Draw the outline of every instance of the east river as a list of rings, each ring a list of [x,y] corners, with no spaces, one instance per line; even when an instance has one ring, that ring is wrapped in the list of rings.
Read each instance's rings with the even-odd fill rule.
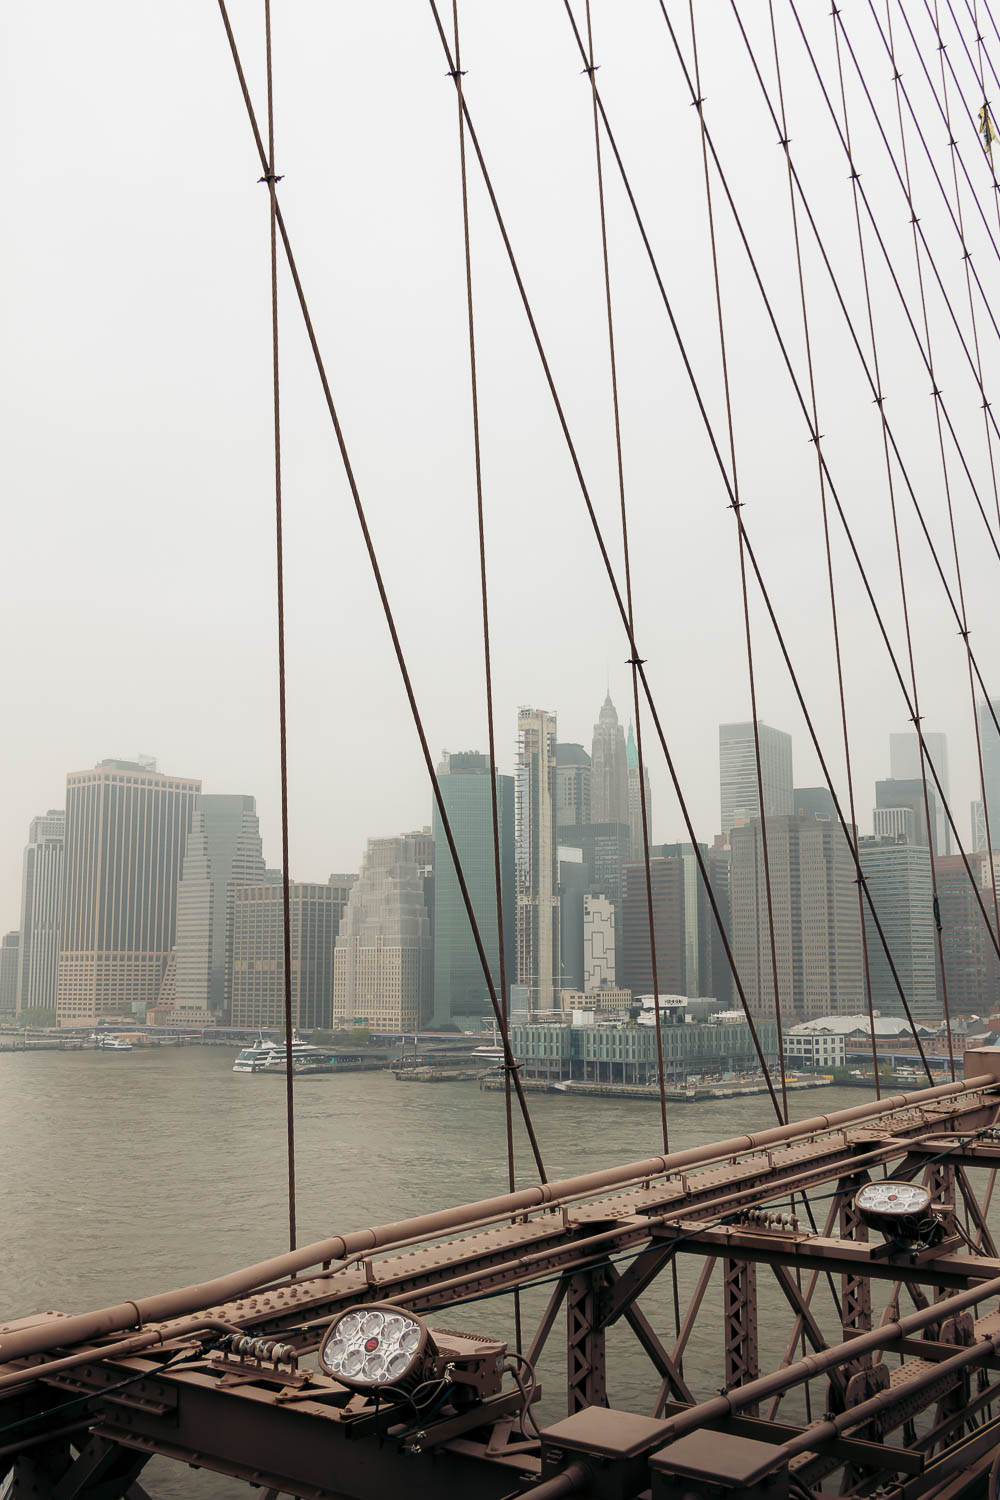
[[[287,1242],[284,1078],[234,1074],[229,1049],[192,1047],[109,1052],[0,1054],[0,1320],[48,1309],[77,1312],[195,1282],[282,1251]],[[387,1073],[310,1077],[296,1082],[296,1153],[299,1244],[506,1191],[503,1097],[466,1083],[399,1084]],[[549,1177],[559,1178],[659,1153],[659,1104],[541,1094],[528,1097]],[[775,1119],[768,1095],[670,1105],[671,1150],[769,1127]],[[659,1383],[656,1374],[623,1322],[612,1330],[607,1351],[611,1404],[648,1412]],[[685,1376],[700,1398],[715,1394],[721,1384],[722,1292],[718,1269],[685,1360]],[[247,1486],[155,1460],[142,1480],[153,1495],[246,1496]],[[783,1358],[792,1318],[772,1276],[762,1267],[759,1273],[761,1368],[766,1371]],[[542,1421],[564,1415],[565,1343],[561,1317],[540,1364]],[[510,1298],[474,1303],[440,1318],[443,1325],[509,1337]],[[828,1087],[789,1094],[791,1118],[801,1118],[867,1102],[865,1090]],[[674,1329],[670,1274],[666,1271],[644,1296],[642,1306],[669,1349]],[[527,1340],[551,1290],[547,1286],[523,1295]],[[694,1284],[701,1258],[681,1256],[680,1299]],[[519,1186],[534,1181],[526,1142],[519,1136]],[[829,1325],[833,1306],[823,1285],[814,1306]],[[800,1393],[781,1408],[788,1421],[803,1417]],[[818,1201],[815,1212],[821,1228],[827,1205]]]

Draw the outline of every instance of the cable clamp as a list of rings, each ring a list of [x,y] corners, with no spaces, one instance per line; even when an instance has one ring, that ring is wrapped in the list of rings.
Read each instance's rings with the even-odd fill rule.
[[[935,386],[930,393],[934,398],[939,399],[942,394],[941,389]]]
[[[268,173],[258,179],[258,184],[276,184],[282,180],[284,174],[278,174]]]
[[[817,433],[809,438],[809,442],[812,444],[818,445],[823,439],[825,435]]]
[[[961,259],[965,261],[971,261],[971,252],[967,247]]]
[[[581,71],[581,75],[585,74],[592,77],[598,70],[600,66],[599,64],[592,64],[594,65],[585,66]]]
[[[705,101],[706,96],[699,96],[691,101],[691,107],[695,107],[700,111]]]
[[[896,83],[900,82],[903,76],[900,71],[896,70],[892,75],[892,81],[896,82]]]
[[[914,226],[915,226],[921,221],[914,211],[911,215],[909,222]]]
[[[849,181],[860,181],[861,173],[852,165],[852,169],[849,175]]]
[[[884,403],[885,399],[883,395],[879,395],[872,399],[874,404],[881,409]]]
[[[777,144],[787,151],[790,141],[790,137],[779,137]]]
[[[144,1324],[142,1314],[137,1303],[131,1299],[125,1299],[126,1305],[130,1306],[134,1309],[136,1316],[136,1324],[139,1331],[142,1331]]]
[[[982,409],[987,410],[991,409],[991,403],[985,399],[982,403]]]
[[[453,81],[457,81],[458,78],[466,76],[467,70],[453,69],[447,72],[445,76],[450,77]]]
[[[645,664],[647,659],[636,656],[626,659],[626,664],[627,664],[637,668]]]
[[[958,634],[967,642],[971,632],[969,628],[959,629]]]
[[[909,716],[909,720],[914,726],[918,728],[923,716],[917,714]]]

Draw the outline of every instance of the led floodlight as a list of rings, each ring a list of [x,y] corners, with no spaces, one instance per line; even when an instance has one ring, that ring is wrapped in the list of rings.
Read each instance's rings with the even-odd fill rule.
[[[931,1244],[940,1233],[940,1225],[931,1212],[931,1194],[928,1188],[916,1184],[886,1179],[865,1184],[855,1196],[854,1205],[864,1223],[884,1234],[886,1238],[898,1244],[912,1246]]]
[[[388,1304],[372,1304],[346,1310],[331,1324],[320,1346],[319,1359],[323,1369],[349,1388],[371,1391],[387,1386],[404,1393],[416,1387],[424,1377],[428,1359],[437,1355],[437,1349],[421,1319],[408,1311]]]

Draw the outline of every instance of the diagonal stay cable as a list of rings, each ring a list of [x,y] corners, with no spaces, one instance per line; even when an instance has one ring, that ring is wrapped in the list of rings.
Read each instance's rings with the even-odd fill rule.
[[[464,118],[461,106],[462,78],[458,0],[453,0],[453,23],[455,46],[455,82],[458,93],[457,113],[469,348],[471,409],[474,455],[477,527],[483,631],[485,705],[487,722],[491,795],[491,823],[498,950],[498,968],[501,1004],[505,1019],[509,1022],[509,990],[507,977],[496,754],[484,507],[471,245]],[[513,1193],[516,1186],[511,1077],[511,1069],[504,1067],[504,1096],[508,1183],[509,1191]],[[519,1292],[515,1291],[514,1301],[515,1339],[517,1353],[522,1353],[521,1305]]]
[[[467,98],[463,92],[463,108],[469,140],[472,144],[542,368],[607,575],[618,612],[627,633],[631,655],[635,659],[643,691],[684,821],[703,883],[734,979],[755,1048],[775,1111],[780,1120],[780,1107],[719,906],[677,773],[646,673],[629,625],[628,614],[593,504],[519,268],[468,107]],[[450,73],[454,68],[454,61],[436,1],[428,0]],[[587,55],[581,40],[581,51],[585,65]]]
[[[598,92],[598,105],[606,137],[612,150],[661,299],[707,436],[731,504],[734,498],[731,481],[682,336],[626,170],[603,103]],[[830,791],[838,817],[854,858],[846,821],[824,754],[782,631],[740,511],[737,510],[747,552],[769,618],[827,786]],[[808,414],[785,347],[734,202],[725,175],[722,171],[711,137],[706,126],[706,139],[743,243],[799,398],[808,421]],[[867,904],[905,1013],[908,1018],[928,1076],[933,1077],[919,1039],[916,1035],[912,1015],[879,917],[858,860],[854,859],[857,878],[861,881]],[[661,0],[661,9],[674,40],[694,103],[696,94],[673,29]],[[854,553],[871,602],[884,636],[885,627],[855,546]],[[579,49],[585,61],[586,53],[568,0],[564,0],[564,6]],[[827,478],[849,541],[854,542],[830,476],[827,470]],[[703,872],[703,878],[707,883],[707,872]],[[621,599],[615,587],[616,598]],[[886,643],[892,651],[886,635]]]
[[[1000,80],[985,45],[974,0],[965,0],[966,9],[972,22],[976,47],[976,61],[970,54],[961,25],[953,7],[952,0],[945,0],[957,34],[979,85],[983,111],[990,115],[990,101],[987,95],[984,60],[988,63],[994,79],[1000,87]],[[992,154],[992,143],[986,139],[983,145],[983,152],[991,178],[995,210],[1000,228],[1000,184],[997,179]]]
[[[976,376],[975,365],[911,197],[907,193],[905,181],[884,127],[856,53],[846,31],[842,13],[837,11],[837,21],[897,180],[906,200],[914,230],[922,242],[941,295],[978,388],[990,422],[999,437],[1000,432],[984,391]],[[1000,547],[988,517],[942,392],[934,383],[932,368],[916,323],[888,252],[879,233],[878,238],[895,289],[925,368],[932,382],[931,396],[938,404],[995,553],[1000,559]],[[794,1],[788,1],[817,75],[821,77]],[[891,52],[874,9],[869,0],[876,26],[891,57]],[[874,214],[862,185],[860,190],[866,209],[874,225]]]
[[[895,651],[892,644],[870,580],[825,457],[821,455],[830,494],[832,498],[852,555],[854,559],[883,641],[907,709],[909,717],[922,741],[923,752],[933,777],[937,791],[951,827],[972,888],[994,949],[1000,958],[1000,943],[989,920],[953,814],[939,774],[919,724],[919,717],[913,704]],[[817,434],[812,423],[803,391],[793,366],[772,305],[763,282],[761,274],[725,173],[710,134],[706,134],[714,162],[741,241],[743,245],[769,320],[812,441],[816,442]],[[878,401],[882,398],[873,381],[852,321],[849,316],[837,279],[829,260],[824,243],[793,165],[793,174],[798,194],[815,237],[840,305],[848,322],[854,344]],[[673,40],[674,48],[689,88],[694,93],[690,75],[662,0],[657,0]],[[776,126],[780,132],[780,124],[758,66],[755,69],[764,97]],[[838,132],[843,137],[836,115],[810,49],[813,65]],[[859,180],[858,189],[873,224],[876,235],[884,254],[888,255]],[[731,0],[731,7],[746,42],[746,36],[735,0]],[[960,626],[961,619],[949,590],[948,596]],[[905,473],[896,443],[893,437],[893,451]],[[1000,723],[990,703],[991,714],[1000,734]],[[986,690],[977,665],[976,674],[985,694]],[[874,909],[866,887],[866,896],[874,916]],[[935,551],[940,576],[946,581]],[[756,63],[752,49],[747,42],[751,58]],[[913,497],[912,486],[907,478],[907,487]],[[793,0],[788,1],[797,17]],[[838,23],[842,25],[842,19],[837,12]],[[930,542],[929,534],[924,526],[925,534]],[[821,765],[825,764],[820,753]],[[838,805],[838,814],[843,818]],[[819,745],[814,736],[814,744]]]
[[[773,0],[767,0],[780,114],[780,142],[785,160],[791,226],[807,372],[812,427],[816,435],[814,445],[832,633],[847,787],[849,821],[848,836],[853,842],[855,854],[860,864],[860,850],[841,643],[840,627],[830,532],[829,514],[813,355],[813,342],[808,309],[796,196],[789,145],[789,134]],[[876,1096],[880,1096],[873,1000],[863,898],[859,883],[858,895],[865,987],[870,1024]],[[695,82],[700,97],[701,90],[696,71]]]
[[[758,718],[756,680],[744,537],[740,519],[739,469],[736,452],[733,410],[712,191],[702,109],[703,105],[694,0],[689,0],[689,14],[697,105],[700,127],[701,154],[706,202],[708,232],[712,264],[721,368],[733,496],[731,506],[736,524],[745,648],[753,730],[755,773],[759,810],[771,972],[779,1037],[782,1095],[786,1121],[788,1110],[784,1040],[782,1030],[771,873]],[[875,1088],[879,1089],[878,1070],[875,1066]]]
[[[285,1036],[285,1073],[289,1240],[289,1250],[296,1249],[296,1220],[292,977],[290,895],[285,636],[279,344],[276,203],[275,148],[270,0],[264,0],[267,125],[268,142],[262,182],[268,186],[270,247],[270,285],[272,354],[274,477],[275,503],[277,636],[278,664],[282,867],[283,988]]]
[[[599,124],[596,96],[596,75],[590,0],[585,0],[588,47],[588,62],[584,71],[589,78],[592,95],[596,174],[608,336],[609,363],[623,550],[625,596],[629,637],[634,640],[634,618],[628,522],[617,371],[617,363]],[[638,673],[639,664],[634,655],[630,662],[636,734],[644,871],[654,1004],[662,1139],[665,1153],[669,1150],[660,998],[650,859],[648,816],[645,792],[645,763],[643,754]],[[784,1071],[782,1067],[782,1084],[785,1118],[787,1122],[787,1099],[784,1088]]]
[[[503,1014],[448,814],[444,803],[408,669],[358,487],[295,260],[279,203],[274,211],[279,232],[348,483],[417,735],[456,875],[502,1041],[505,1064],[512,1071],[518,1102],[541,1182],[547,1181],[527,1102],[511,1050],[506,1019]],[[225,1],[218,0],[219,8],[261,164],[267,171],[267,158]]]

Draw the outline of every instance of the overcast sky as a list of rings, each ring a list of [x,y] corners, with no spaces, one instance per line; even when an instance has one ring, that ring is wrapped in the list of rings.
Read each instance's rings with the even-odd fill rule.
[[[3,735],[0,739],[0,931],[18,924],[21,852],[32,815],[63,803],[65,775],[108,756],[157,755],[161,770],[202,778],[205,791],[255,794],[269,863],[280,859],[267,198],[215,0],[13,3],[0,14],[0,100],[8,182],[3,258]],[[486,745],[455,97],[429,6],[420,0],[274,0],[275,99],[281,199],[434,754]],[[429,789],[300,319],[283,274],[282,325],[291,870],[301,880],[357,868],[365,840],[429,821]],[[638,640],[701,840],[719,828],[717,724],[750,713],[733,516],[613,160],[604,157]],[[628,722],[627,644],[474,161],[469,166],[499,759],[512,770],[518,705],[556,710],[561,739],[587,743],[607,686]],[[466,93],[616,569],[621,558],[589,89],[561,2],[463,0]],[[838,784],[845,785],[814,451],[716,180],[716,210],[743,512]],[[594,0],[598,80],[713,423],[725,431],[698,124],[656,0]],[[705,111],[797,370],[806,376],[784,162],[728,3],[697,3]],[[823,448],[898,651],[904,651],[878,416],[807,225],[801,224]],[[949,736],[953,806],[964,839],[976,785],[969,685],[962,646],[900,476],[896,480],[924,725]],[[776,0],[791,148],[853,317],[866,329],[848,168],[784,0]],[[908,728],[904,704],[837,522],[832,526],[859,824],[869,831],[875,779],[888,774],[888,733]],[[929,380],[873,236],[867,237],[886,407],[950,580],[954,575]],[[1000,565],[953,446],[948,461],[972,640],[988,683],[999,682],[993,608]],[[979,397],[932,273],[924,268],[938,380],[988,515],[999,529]],[[901,284],[919,316],[907,209],[849,64],[848,99],[856,158]],[[817,784],[820,772],[758,597],[752,600],[761,718],[793,733],[797,785]],[[965,337],[972,333],[960,247],[911,126],[907,129],[916,207]],[[955,31],[950,31],[953,127],[995,239],[1000,237],[985,158],[965,113],[982,102]],[[842,11],[891,141],[899,147],[889,69],[866,2],[845,0]],[[943,126],[895,7],[899,62],[946,188],[955,197]],[[233,0],[232,13],[255,98],[262,111],[262,5]],[[997,254],[961,177],[965,233],[989,299],[999,284]],[[685,836],[661,757],[648,733],[656,841]],[[827,0],[796,0],[836,98]],[[975,308],[987,396],[1000,390],[997,334],[981,298]],[[766,80],[774,85],[765,5],[743,3]],[[907,5],[930,68],[938,65],[923,5]],[[686,2],[668,8],[689,50]]]

